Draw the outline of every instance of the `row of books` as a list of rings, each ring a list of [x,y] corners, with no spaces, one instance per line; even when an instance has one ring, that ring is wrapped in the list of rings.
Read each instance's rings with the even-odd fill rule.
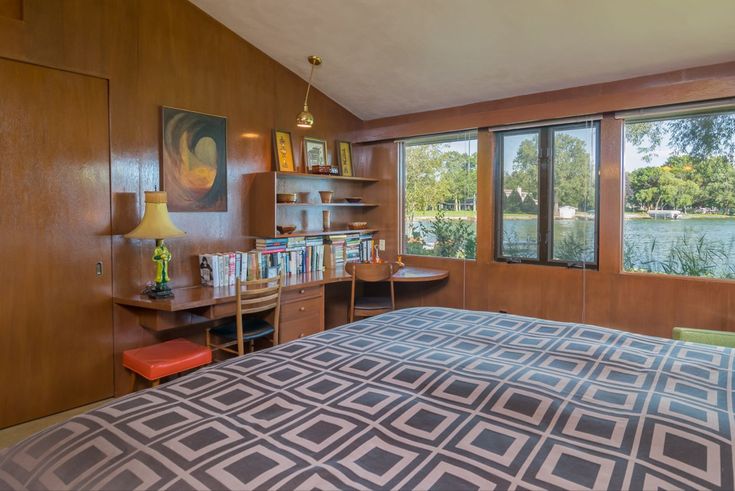
[[[236,278],[246,281],[275,277],[281,274],[300,274],[323,270],[354,261],[371,261],[374,256],[374,241],[371,234],[356,234],[325,236],[256,239],[256,250],[246,252],[239,251],[211,254],[203,254],[199,256],[201,284],[214,287],[234,285]]]
[[[258,251],[243,252],[235,251],[226,253],[204,254],[199,255],[200,276],[202,285],[216,287],[234,285],[237,278],[246,281],[258,279],[271,278],[278,276],[280,269],[280,258],[273,254],[265,254]]]

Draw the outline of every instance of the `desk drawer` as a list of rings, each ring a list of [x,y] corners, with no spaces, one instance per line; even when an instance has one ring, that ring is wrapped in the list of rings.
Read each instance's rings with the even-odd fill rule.
[[[282,291],[281,298],[281,302],[282,304],[318,297],[322,298],[322,286],[311,286],[309,287],[296,288]]]
[[[306,336],[320,332],[323,330],[322,323],[322,316],[317,314],[299,318],[291,321],[281,322],[279,328],[280,332],[279,339],[279,343],[285,343]]]
[[[286,322],[295,320],[306,317],[317,316],[321,318],[323,315],[323,298],[321,297],[289,303],[281,305],[281,321]]]

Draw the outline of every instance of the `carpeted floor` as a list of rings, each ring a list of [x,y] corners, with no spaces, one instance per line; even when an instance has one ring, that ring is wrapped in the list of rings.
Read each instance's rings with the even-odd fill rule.
[[[64,421],[75,415],[91,410],[109,401],[110,400],[104,400],[98,402],[52,415],[42,418],[13,426],[0,430],[0,449],[8,447],[26,438],[31,435],[48,427]]]

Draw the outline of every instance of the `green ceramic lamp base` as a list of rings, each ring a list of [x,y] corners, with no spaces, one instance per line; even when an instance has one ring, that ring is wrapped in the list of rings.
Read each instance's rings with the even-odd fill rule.
[[[168,285],[170,278],[168,273],[169,269],[169,263],[172,258],[172,254],[166,246],[163,239],[157,239],[155,248],[152,259],[156,264],[156,272],[155,285],[146,292],[150,298],[158,299],[174,297],[174,293]]]

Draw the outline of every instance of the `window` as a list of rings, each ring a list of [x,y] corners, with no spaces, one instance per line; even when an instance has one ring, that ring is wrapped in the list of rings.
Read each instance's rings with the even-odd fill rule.
[[[735,112],[713,112],[693,115],[679,114],[659,114],[653,119],[626,120],[624,158],[625,184],[623,254],[624,271],[659,273],[703,277],[735,279]]]
[[[399,151],[403,181],[403,234],[402,253],[409,254],[474,259],[476,254],[476,203],[477,181],[477,131],[463,132],[410,139],[400,143]]]
[[[496,221],[496,256],[500,261],[566,265],[571,267],[594,266],[597,262],[597,210],[599,122],[585,122],[496,132],[496,155],[498,182],[496,193],[497,212]]]

